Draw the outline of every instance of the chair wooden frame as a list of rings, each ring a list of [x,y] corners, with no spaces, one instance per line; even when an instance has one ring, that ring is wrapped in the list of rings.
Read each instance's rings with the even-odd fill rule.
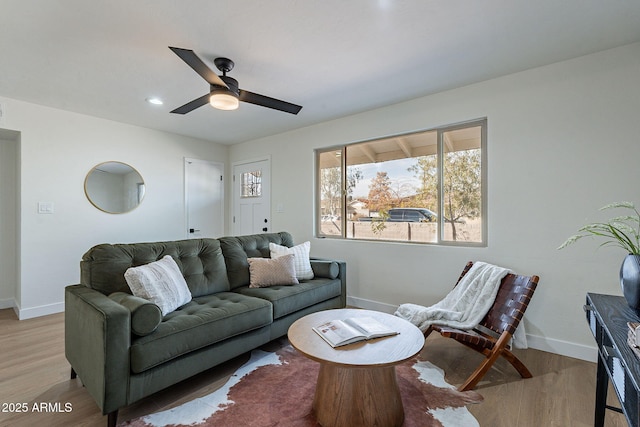
[[[511,352],[509,344],[514,333],[520,322],[537,286],[539,280],[538,276],[524,276],[512,274],[508,274],[502,280],[494,303],[478,326],[472,330],[464,330],[438,325],[431,325],[424,333],[425,339],[434,331],[438,332],[444,337],[451,338],[484,355],[485,359],[471,375],[457,390],[464,391],[473,389],[489,370],[497,359],[502,355],[518,372],[522,378],[531,378],[532,374],[520,360]],[[472,266],[473,262],[468,262],[456,283],[456,286]]]

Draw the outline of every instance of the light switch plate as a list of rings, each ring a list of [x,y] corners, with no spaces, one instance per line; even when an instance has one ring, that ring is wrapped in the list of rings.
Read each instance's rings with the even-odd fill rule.
[[[38,202],[38,213],[41,214],[53,214],[54,212],[54,206],[53,202]]]

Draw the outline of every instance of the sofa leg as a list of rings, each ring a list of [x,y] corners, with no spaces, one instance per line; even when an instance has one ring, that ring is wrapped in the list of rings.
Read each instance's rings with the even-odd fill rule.
[[[73,367],[71,368],[70,379],[74,380],[77,376],[77,374],[73,368]]]
[[[109,413],[108,416],[108,422],[107,426],[110,427],[116,427],[118,414],[118,410],[116,410],[114,411]]]

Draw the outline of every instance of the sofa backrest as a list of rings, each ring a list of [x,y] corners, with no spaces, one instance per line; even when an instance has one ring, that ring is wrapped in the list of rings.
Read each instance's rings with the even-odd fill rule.
[[[99,291],[107,295],[116,292],[131,292],[124,278],[124,273],[128,268],[142,265],[159,260],[166,255],[171,255],[179,267],[185,279],[193,297],[229,290],[229,283],[224,258],[222,254],[220,243],[217,239],[194,239],[187,240],[164,242],[123,244],[102,244],[95,246],[85,253],[81,262],[81,284]]]
[[[270,258],[269,242],[284,246],[293,247],[293,237],[287,232],[278,232],[243,236],[223,237],[219,239],[227,268],[227,272],[231,289],[249,285],[250,280],[249,273],[248,257],[257,257]]]

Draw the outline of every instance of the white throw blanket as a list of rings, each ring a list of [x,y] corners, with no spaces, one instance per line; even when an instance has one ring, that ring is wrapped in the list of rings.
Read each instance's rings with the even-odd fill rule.
[[[420,328],[424,333],[431,324],[436,324],[466,330],[472,329],[478,325],[494,303],[501,281],[511,270],[482,262],[474,262],[470,270],[465,274],[461,280],[444,299],[434,305],[429,307],[408,303],[400,305],[396,311],[395,315],[409,321]],[[526,340],[522,322],[516,333],[517,337],[513,336],[517,347],[526,348]],[[522,347],[522,340],[524,340],[524,346]]]

